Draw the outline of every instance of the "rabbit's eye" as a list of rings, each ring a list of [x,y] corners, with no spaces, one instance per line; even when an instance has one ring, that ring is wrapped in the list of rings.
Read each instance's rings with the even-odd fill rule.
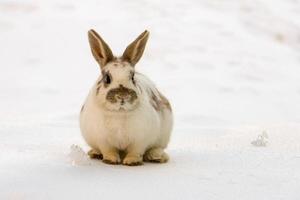
[[[134,84],[135,84],[135,81],[134,74],[135,73],[131,72],[131,79]]]
[[[110,84],[111,83],[111,79],[109,75],[107,73],[104,78],[104,83],[106,84]]]

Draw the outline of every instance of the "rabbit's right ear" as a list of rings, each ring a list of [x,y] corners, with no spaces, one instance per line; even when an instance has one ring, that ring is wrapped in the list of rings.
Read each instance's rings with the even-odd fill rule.
[[[123,54],[122,58],[130,63],[134,66],[140,59],[143,54],[145,48],[149,35],[149,31],[146,30],[136,38],[136,40],[131,43],[125,50]]]
[[[91,49],[93,55],[96,60],[100,65],[101,68],[103,68],[106,64],[114,59],[113,53],[112,52],[108,45],[105,42],[100,36],[97,32],[92,29],[88,31],[88,36]]]

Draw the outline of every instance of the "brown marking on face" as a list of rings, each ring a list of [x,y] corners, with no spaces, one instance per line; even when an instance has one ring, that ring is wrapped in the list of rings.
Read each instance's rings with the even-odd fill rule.
[[[97,96],[101,87],[101,85],[99,85],[96,90],[96,94]]]
[[[103,78],[105,76],[102,76],[102,77],[97,83],[96,94],[97,96],[101,87],[101,83],[103,82]]]
[[[117,88],[112,89],[107,93],[106,98],[107,100],[112,103],[116,103],[118,102],[117,97],[121,98],[123,103],[124,103],[124,100],[122,99],[128,99],[128,102],[132,104],[137,98],[137,95],[135,91],[131,89],[127,88],[122,85],[121,85]]]
[[[84,109],[84,105],[85,106],[84,104],[81,108],[81,112],[80,110],[81,113]]]
[[[103,75],[102,77],[97,83],[98,86],[101,84],[103,80]]]
[[[153,107],[156,111],[161,111],[165,108],[171,111],[172,111],[171,106],[168,100],[159,92],[158,91],[159,97],[159,99],[152,91],[151,98],[150,102]]]
[[[123,67],[129,66],[134,67],[126,60],[122,58],[124,57],[119,57],[117,58],[118,57],[114,58],[115,59],[110,62],[110,64],[111,62],[114,67],[120,67],[118,66]]]

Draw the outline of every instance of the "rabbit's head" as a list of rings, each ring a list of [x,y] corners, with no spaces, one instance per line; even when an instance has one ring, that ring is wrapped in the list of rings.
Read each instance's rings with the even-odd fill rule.
[[[102,74],[97,83],[95,94],[97,103],[105,109],[111,111],[130,111],[136,109],[140,101],[140,94],[141,92],[136,82],[135,77],[135,66],[141,57],[144,51],[147,40],[149,35],[149,31],[144,31],[140,36],[127,47],[121,57],[115,57],[109,47],[105,42],[93,29],[88,32],[89,41],[92,53],[94,57],[100,66]]]

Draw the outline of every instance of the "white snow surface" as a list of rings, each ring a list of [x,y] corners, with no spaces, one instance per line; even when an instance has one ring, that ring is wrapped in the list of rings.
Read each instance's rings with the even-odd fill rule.
[[[82,1],[36,0],[18,1],[0,0],[0,199],[155,199],[256,200],[300,199],[300,0],[163,0],[114,0],[108,1],[98,0]],[[86,32],[92,28],[96,29],[108,43],[116,54],[120,54],[133,39],[146,29],[150,31],[150,37],[144,56],[136,68],[153,80],[160,89],[171,101],[175,117],[174,131],[167,151],[172,159],[166,164],[146,164],[136,167],[106,165],[97,160],[85,160],[83,164],[71,162],[69,152],[78,151],[72,154],[73,161],[83,158],[89,149],[81,136],[78,124],[79,111],[90,88],[98,76],[100,71],[90,52]],[[264,131],[268,134],[266,146],[252,145]]]

